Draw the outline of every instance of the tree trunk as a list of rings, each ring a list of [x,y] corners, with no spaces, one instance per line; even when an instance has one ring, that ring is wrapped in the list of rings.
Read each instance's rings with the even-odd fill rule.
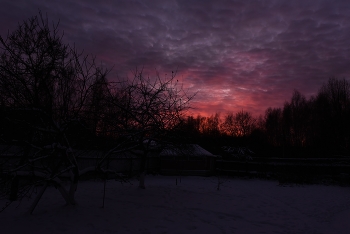
[[[75,203],[75,201],[74,196],[77,185],[78,184],[73,182],[75,181],[71,181],[70,188],[68,192],[64,187],[62,183],[59,179],[56,178],[53,182],[54,182],[57,187],[57,188],[66,202],[66,205],[74,205]]]
[[[9,197],[10,201],[16,201],[18,197],[19,184],[19,180],[18,176],[15,176],[12,180],[11,182],[10,195]]]
[[[75,191],[76,193],[78,183],[76,182],[71,182],[70,188],[68,196],[69,204],[74,205],[76,204],[75,197]]]
[[[139,181],[139,188],[144,189],[145,189],[145,181],[146,169],[146,165],[147,155],[148,154],[144,153],[141,158],[140,170]]]
[[[73,176],[72,181],[70,187],[68,199],[70,204],[74,205],[76,204],[75,197],[75,193],[77,189],[79,177],[79,170],[76,163],[76,165],[72,170]]]
[[[145,189],[145,176],[146,172],[144,171],[143,170],[140,174],[139,179],[139,188],[144,189]]]
[[[41,198],[47,188],[48,184],[48,182],[46,182],[44,186],[43,186],[39,192],[39,193],[32,204],[29,210],[29,213],[32,214],[37,205]]]
[[[70,203],[69,196],[67,191],[60,183],[57,188],[66,202],[66,205],[69,205]]]

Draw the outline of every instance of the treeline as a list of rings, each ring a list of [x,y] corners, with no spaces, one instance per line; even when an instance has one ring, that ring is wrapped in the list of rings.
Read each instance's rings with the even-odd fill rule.
[[[350,155],[350,83],[345,79],[330,78],[319,90],[316,95],[308,98],[298,91],[294,91],[290,100],[286,102],[283,107],[275,108],[268,108],[263,116],[255,117],[249,112],[242,110],[236,113],[227,113],[221,117],[218,113],[214,114],[209,117],[197,116],[198,117],[189,116],[184,122],[183,129],[190,136],[191,140],[205,145],[216,153],[220,153],[220,148],[225,145],[236,147],[246,147],[250,148],[256,152],[256,156],[291,157],[329,157]]]

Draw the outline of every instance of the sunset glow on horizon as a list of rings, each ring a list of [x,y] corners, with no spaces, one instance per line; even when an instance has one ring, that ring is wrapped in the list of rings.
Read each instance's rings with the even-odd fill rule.
[[[190,94],[197,93],[191,104],[189,114],[209,116],[216,113],[236,112],[242,110],[248,111],[257,116],[264,113],[268,107],[282,107],[285,101],[290,99],[294,89],[298,90],[307,97],[315,95],[322,84],[332,77],[350,79],[350,2],[345,0],[324,0],[320,1],[306,0],[289,1],[285,0],[252,1],[238,0],[226,1],[222,0],[212,1],[199,0],[139,1],[130,0],[112,1],[74,1],[64,0],[60,1],[28,0],[8,1],[4,0],[0,12],[0,35],[4,38],[17,27],[19,22],[38,14],[39,9],[53,22],[59,22],[59,30],[64,33],[63,40],[88,54],[96,55],[96,61],[112,71],[107,75],[110,81],[129,76],[136,67],[144,69],[144,75],[152,77],[158,74],[161,78],[171,76],[172,71],[177,71],[176,78]]]

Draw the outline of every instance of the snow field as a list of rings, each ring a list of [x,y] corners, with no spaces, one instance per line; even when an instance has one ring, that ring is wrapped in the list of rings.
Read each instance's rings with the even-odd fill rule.
[[[220,191],[217,190],[218,177],[182,177],[180,182],[180,177],[146,176],[146,190],[137,188],[137,180],[122,184],[114,180],[107,181],[106,186],[105,207],[102,209],[104,181],[84,181],[79,184],[76,196],[77,206],[64,206],[64,200],[55,188],[51,187],[46,191],[33,214],[29,215],[25,213],[31,203],[31,199],[24,199],[21,203],[15,202],[0,214],[1,233],[171,233],[325,233],[350,233],[350,188],[344,187],[315,185],[295,186],[279,186],[277,181],[247,180],[221,178]],[[4,205],[3,199],[0,205]],[[176,177],[178,182],[176,186]]]

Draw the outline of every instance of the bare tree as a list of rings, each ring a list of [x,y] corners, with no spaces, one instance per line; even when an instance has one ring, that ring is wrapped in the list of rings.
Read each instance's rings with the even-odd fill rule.
[[[274,146],[275,147],[281,146],[283,142],[282,139],[283,132],[282,127],[282,112],[281,108],[269,108],[265,111],[265,115],[264,119],[265,124],[264,128],[266,133],[268,142]]]
[[[223,123],[221,124],[221,128],[223,132],[230,136],[236,136],[240,137],[249,135],[254,130],[255,122],[256,121],[250,113],[242,110],[234,114],[232,112],[228,113],[225,115]]]
[[[228,112],[224,117],[223,123],[222,123],[220,127],[224,133],[228,135],[229,136],[235,136],[236,131],[235,122],[235,117],[233,113],[234,112]]]
[[[219,113],[215,113],[215,115],[211,115],[210,117],[201,117],[200,120],[200,132],[205,135],[209,136],[213,136],[215,137],[220,135],[220,115]]]
[[[333,147],[333,153],[336,152],[342,153],[349,152],[350,138],[350,98],[350,83],[344,79],[330,78],[327,83],[322,86],[317,95],[314,102],[315,119],[314,124],[317,124],[318,140],[318,144],[324,146],[329,149]]]
[[[309,131],[310,121],[310,113],[308,109],[308,104],[306,98],[299,91],[295,90],[292,97],[290,102],[286,102],[283,109],[282,116],[283,116],[284,132],[285,136],[288,136],[288,142],[290,145],[299,147],[307,145],[307,136]]]
[[[85,109],[84,107],[84,115],[88,126],[91,131],[99,136],[108,136],[107,129],[104,122],[105,122],[106,115],[108,111],[108,101],[110,97],[109,83],[106,78],[106,73],[96,75],[96,76],[91,87],[91,91],[87,97],[87,104]]]
[[[183,131],[187,136],[190,135],[193,137],[195,137],[199,135],[200,133],[200,116],[195,117],[191,116],[186,116],[188,117],[184,119],[183,127]]]
[[[156,78],[145,77],[142,70],[135,70],[133,79],[121,80],[114,84],[110,91],[109,110],[109,117],[105,121],[108,123],[110,134],[114,136],[118,144],[105,155],[101,160],[99,164],[101,166],[111,153],[116,152],[128,151],[136,154],[141,158],[140,181],[139,188],[145,188],[146,161],[149,154],[155,144],[159,147],[173,144],[177,135],[175,133],[176,128],[180,126],[184,118],[186,111],[190,108],[189,104],[195,94],[190,95],[184,90],[182,85],[176,80],[176,72],[172,72],[171,78],[161,78],[157,72]]]
[[[29,211],[32,212],[49,183],[55,184],[68,204],[75,204],[74,194],[77,188],[79,173],[79,168],[68,138],[66,132],[72,122],[79,122],[84,117],[84,113],[88,107],[88,97],[93,95],[97,80],[103,80],[108,71],[96,66],[94,58],[84,56],[73,48],[63,43],[62,38],[63,34],[59,32],[57,23],[50,26],[47,18],[40,13],[18,25],[18,29],[11,33],[6,38],[0,37],[0,98],[3,112],[7,125],[20,127],[21,131],[16,133],[5,134],[2,139],[5,144],[15,144],[22,149],[21,157],[14,167],[8,168],[7,173],[13,176],[24,175],[29,175],[37,178],[34,183],[44,183],[43,187]],[[60,176],[68,172],[71,176],[71,183],[67,191],[60,180]]]

